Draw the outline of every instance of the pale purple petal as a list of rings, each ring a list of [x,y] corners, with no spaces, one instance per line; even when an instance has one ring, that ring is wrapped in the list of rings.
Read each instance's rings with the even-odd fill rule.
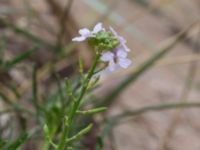
[[[73,41],[80,42],[85,40],[86,38],[87,37],[79,36],[81,37],[76,37],[71,40]]]
[[[126,58],[119,58],[118,61],[118,63],[121,67],[126,69],[127,68],[131,65],[132,61]]]
[[[111,52],[106,52],[102,53],[102,55],[100,59],[103,61],[109,61],[113,60],[114,56],[115,55]]]
[[[127,42],[123,37],[119,36],[120,43],[123,44],[121,43],[125,44]]]
[[[116,31],[110,26],[109,28],[115,37],[118,38],[119,37]]]
[[[127,41],[121,36],[119,36],[117,32],[111,27],[110,28],[110,29],[113,34],[120,42],[120,43],[124,43],[124,45]]]
[[[111,72],[112,71],[116,70],[116,66],[117,67],[114,61],[112,60],[108,62],[110,63],[109,64],[108,68]]]
[[[86,28],[82,28],[84,29],[80,29],[79,32],[80,35],[85,37],[89,37],[91,34],[90,30]]]
[[[124,42],[123,44],[121,44],[125,51],[130,52],[131,51]]]
[[[126,58],[127,56],[127,52],[123,50],[118,50],[116,55],[118,56],[116,57],[122,58]]]
[[[127,42],[123,37],[119,36],[117,32],[111,27],[110,28],[110,29],[113,34],[119,41],[121,46],[122,46],[125,51],[129,52],[131,50],[127,47],[126,42]]]
[[[92,32],[93,33],[95,34],[101,31],[102,29],[103,31],[102,23],[98,23],[94,28]]]

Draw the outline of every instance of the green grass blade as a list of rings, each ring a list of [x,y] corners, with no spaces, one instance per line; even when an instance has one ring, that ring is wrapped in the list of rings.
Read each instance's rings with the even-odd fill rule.
[[[133,116],[145,113],[152,111],[160,111],[174,109],[191,108],[199,108],[200,106],[200,102],[186,102],[182,103],[178,102],[179,103],[170,103],[162,104],[158,104],[147,106],[130,111],[123,112],[123,113],[113,117],[111,118],[115,120],[115,121],[119,121],[124,118],[127,117]]]
[[[16,97],[17,98],[19,99],[21,96],[16,85],[14,83],[10,82],[6,82],[6,86],[12,93],[13,91],[13,93]]]
[[[32,80],[32,92],[33,104],[35,108],[37,116],[37,120],[39,116],[39,111],[40,109],[38,101],[38,90],[37,75],[37,65],[35,64],[33,64]]]
[[[19,112],[25,112],[31,115],[35,115],[34,114],[30,109],[27,109],[21,105],[13,102],[2,92],[0,90],[0,100],[2,100],[4,102],[14,110],[12,111]],[[10,109],[9,111],[11,111]]]
[[[36,52],[37,49],[38,51],[38,47],[33,47],[35,48],[32,48],[24,52],[18,56],[16,57],[12,60],[5,62],[4,67],[4,69],[9,70],[16,66],[17,64],[23,61],[29,57],[35,52]]]
[[[22,133],[16,141],[4,147],[3,150],[17,150],[21,145],[25,143],[29,136],[28,137],[28,133],[24,132],[26,133]]]
[[[55,73],[53,75],[56,81],[57,85],[57,90],[59,91],[57,91],[59,96],[62,107],[63,112],[65,108],[65,102],[66,104],[65,100],[66,102],[65,96],[63,90],[62,84],[61,81],[59,74]]]
[[[2,149],[6,143],[6,141],[4,141],[4,140],[0,138],[0,149]]]
[[[4,93],[0,91],[0,100],[4,101],[6,104],[11,105],[13,104],[11,100],[10,101],[9,97],[7,97]]]

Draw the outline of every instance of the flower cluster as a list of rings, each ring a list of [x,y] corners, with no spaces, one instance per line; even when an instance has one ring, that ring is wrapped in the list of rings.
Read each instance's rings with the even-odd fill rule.
[[[91,32],[88,28],[84,28],[80,30],[79,31],[80,36],[78,37],[73,38],[72,41],[80,42],[86,40],[88,40],[89,44],[97,51],[101,53],[101,61],[106,63],[108,67],[107,66],[107,70],[112,71],[113,71],[120,67],[124,68],[128,68],[131,64],[132,63],[130,59],[127,58],[127,55],[130,50],[127,46],[126,43],[127,42],[123,37],[119,36],[115,30],[111,27],[110,26],[109,31],[106,31],[103,27],[102,23],[98,23]]]

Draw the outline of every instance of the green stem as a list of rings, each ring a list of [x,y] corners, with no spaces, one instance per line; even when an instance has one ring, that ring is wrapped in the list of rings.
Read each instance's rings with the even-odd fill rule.
[[[33,66],[32,81],[32,92],[33,96],[32,94],[33,98],[33,104],[35,108],[36,112],[36,117],[39,122],[39,113],[40,107],[38,103],[38,91],[37,87],[38,89],[37,76],[37,66],[35,63]]]
[[[61,140],[58,146],[58,149],[56,150],[64,150],[65,144],[65,140],[67,136],[68,132],[68,125],[67,127],[65,124],[63,133],[61,139]]]
[[[54,128],[51,130],[50,139],[54,139],[53,138],[55,135],[58,128],[60,124],[59,122],[56,127],[55,125]],[[43,150],[49,150],[49,149],[51,145],[51,143],[50,142],[46,140],[42,149]]]
[[[65,146],[66,142],[66,139],[69,135],[69,131],[71,127],[71,125],[78,109],[79,109],[80,103],[84,96],[86,92],[90,81],[95,71],[95,69],[99,61],[100,56],[99,52],[98,55],[97,53],[94,61],[90,69],[86,78],[83,83],[83,86],[82,86],[80,94],[76,101],[74,103],[72,107],[70,112],[69,113],[68,119],[68,123],[69,124],[65,125],[62,137],[57,150],[63,150]]]
[[[82,99],[85,94],[86,91],[88,87],[88,85],[95,71],[95,69],[100,57],[100,54],[97,54],[94,62],[90,69],[88,74],[85,80],[84,81],[81,91],[81,92],[78,98],[75,102],[72,108],[72,110],[69,115],[69,123],[71,123],[75,115],[77,110],[78,110],[80,103]]]

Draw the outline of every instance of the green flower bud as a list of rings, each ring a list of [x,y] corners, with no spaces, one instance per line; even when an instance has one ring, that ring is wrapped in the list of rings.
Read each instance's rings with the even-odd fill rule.
[[[102,32],[98,32],[95,37],[92,37],[88,39],[88,41],[89,45],[93,47],[96,51],[97,50],[101,52],[106,51],[111,51],[120,44],[120,43],[118,39],[114,37],[112,33],[107,31],[100,31]]]

